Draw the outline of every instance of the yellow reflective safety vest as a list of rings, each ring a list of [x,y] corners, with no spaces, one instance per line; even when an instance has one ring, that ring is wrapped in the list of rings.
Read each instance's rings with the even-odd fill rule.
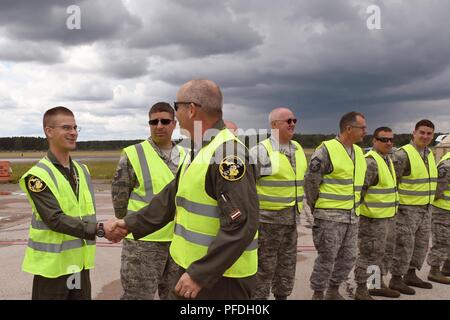
[[[433,153],[430,151],[428,158],[428,169],[426,166],[424,161],[414,146],[410,144],[400,147],[407,153],[411,169],[411,175],[401,177],[398,187],[400,205],[426,205],[433,202],[436,189],[437,177],[437,169]]]
[[[395,170],[391,159],[389,157],[389,168],[388,166],[383,158],[375,151],[372,150],[367,153],[365,157],[371,157],[376,161],[378,170],[378,181],[377,185],[369,187],[360,207],[360,214],[370,218],[388,218],[392,217],[396,214],[398,206],[398,197],[396,177]]]
[[[319,197],[315,205],[316,208],[327,209],[339,209],[350,210],[354,208],[356,215],[360,215],[360,200],[361,192],[364,181],[367,166],[362,149],[358,145],[353,145],[355,156],[354,163],[342,144],[336,139],[331,139],[322,143],[327,149],[333,168],[332,172],[323,176],[323,179],[319,189]]]
[[[207,172],[215,152],[220,147],[226,142],[234,140],[242,144],[228,129],[222,129],[211,142],[200,150],[190,164],[187,156],[181,169],[176,199],[175,233],[170,248],[170,252],[173,259],[178,265],[186,269],[194,262],[200,259],[207,254],[209,245],[213,242],[220,229],[220,217],[221,213],[217,201],[208,195],[205,188],[205,180]],[[256,232],[253,240],[232,266],[225,271],[223,277],[239,278],[251,276],[257,272],[257,251],[258,241]]]
[[[95,255],[96,249],[95,240],[85,240],[51,230],[44,222],[38,212],[26,186],[25,178],[29,175],[36,176],[44,182],[53,194],[64,214],[88,222],[96,222],[94,192],[89,172],[86,166],[73,160],[79,179],[79,193],[78,200],[69,182],[59,170],[48,159],[43,158],[20,178],[20,186],[27,196],[33,210],[31,225],[29,229],[29,237],[22,268],[25,272],[49,278],[55,278],[80,271],[84,269],[93,269],[95,262]]]
[[[270,138],[261,142],[267,151],[269,156],[272,169],[272,175],[261,177],[257,182],[257,191],[259,199],[260,209],[267,210],[278,211],[286,208],[293,207],[297,202],[297,207],[299,214],[303,207],[304,187],[304,177],[307,167],[306,158],[303,149],[299,143],[292,141],[296,148],[295,157],[296,168],[295,172],[287,156],[273,149]]]
[[[443,193],[443,197],[444,198],[433,201],[433,205],[442,209],[450,211],[450,183],[449,183]],[[446,160],[450,159],[450,152],[447,152],[447,154],[443,156],[439,163],[440,163]]]
[[[153,147],[148,140],[146,140],[138,144],[127,147],[124,150],[133,168],[137,178],[138,184],[132,191],[129,198],[127,209],[127,215],[136,214],[139,210],[148,205],[155,195],[156,195],[168,184],[175,178],[172,172]],[[139,241],[171,241],[173,236],[174,224],[172,220],[162,228],[144,237],[139,239]],[[178,167],[180,167],[185,156],[185,152],[183,148],[179,146],[175,146],[178,150],[180,155],[180,159]],[[126,237],[129,239],[134,239],[131,233]]]

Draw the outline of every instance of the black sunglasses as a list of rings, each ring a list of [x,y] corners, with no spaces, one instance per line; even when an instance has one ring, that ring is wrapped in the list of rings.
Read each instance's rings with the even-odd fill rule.
[[[197,103],[193,102],[186,102],[183,101],[179,102],[174,102],[174,107],[175,111],[177,111],[180,105],[186,104],[188,105],[192,103],[193,104],[199,107],[201,107],[201,105]]]
[[[277,121],[284,121],[288,123],[290,125],[291,123],[295,124],[297,123],[297,119],[295,118],[288,118],[290,119],[282,120],[274,120]]]
[[[375,139],[381,142],[385,143],[389,142],[393,142],[394,140],[394,138],[380,137],[376,137]]]
[[[158,125],[159,122],[161,122],[161,124],[165,126],[170,124],[173,120],[169,119],[153,119],[148,121],[149,125],[153,125],[154,126]]]

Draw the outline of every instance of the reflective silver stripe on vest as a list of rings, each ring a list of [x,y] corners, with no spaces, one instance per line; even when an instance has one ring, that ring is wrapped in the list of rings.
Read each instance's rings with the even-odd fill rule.
[[[322,183],[326,184],[330,184],[347,185],[352,185],[353,183],[353,179],[336,179],[324,178]]]
[[[95,196],[93,186],[90,175],[89,174],[85,166],[74,160],[74,161],[82,170],[86,179],[87,184],[90,192],[92,201],[93,201],[94,211],[96,210]]]
[[[398,206],[398,202],[391,202],[387,203],[383,202],[364,202],[364,203],[367,207],[374,208],[387,208],[394,207]]]
[[[298,196],[297,199],[298,204],[299,203],[303,202],[304,196]]]
[[[262,201],[274,202],[285,203],[290,203],[295,201],[297,199],[294,197],[278,197],[263,195],[258,194],[259,200]]]
[[[295,180],[281,181],[276,181],[266,180],[260,179],[258,183],[260,186],[273,187],[287,187],[304,186],[304,180],[299,180],[293,181]]]
[[[58,188],[58,185],[57,180],[52,170],[45,164],[41,162],[40,162],[36,164],[36,167],[38,167],[46,171],[50,176],[56,187]]]
[[[400,180],[400,183],[409,184],[422,184],[430,182],[437,182],[437,178],[429,178],[431,179],[426,178],[412,179],[406,179],[404,178]]]
[[[151,201],[154,196],[151,176],[146,159],[143,147],[140,143],[135,146],[139,161],[142,173],[143,178],[143,182],[145,193],[144,197],[134,192],[131,193],[130,198],[131,199],[148,203]]]
[[[428,191],[415,191],[405,190],[399,189],[399,194],[413,196],[429,196],[433,193],[432,192]]]
[[[367,194],[388,194],[395,193],[396,189],[396,188],[378,189],[369,188],[367,191]]]
[[[50,229],[43,221],[37,220],[35,214],[32,215],[31,225],[33,229],[40,230],[50,230]]]
[[[31,225],[33,229],[40,230],[51,230],[46,224],[45,222],[41,220],[37,220],[37,219],[34,213],[32,216]],[[97,220],[95,215],[88,215],[90,216],[85,216],[80,219],[85,222],[96,223]]]
[[[358,208],[361,204],[361,202],[356,202],[354,206],[356,208]]]
[[[362,191],[362,186],[355,186],[354,189],[356,191]]]
[[[209,205],[202,204],[190,201],[182,197],[178,196],[176,198],[176,202],[177,206],[179,206],[192,213],[197,214],[202,216],[206,216],[215,218],[219,218],[220,216],[220,210],[217,206]]]
[[[188,230],[181,225],[180,224],[176,224],[174,233],[181,237],[187,241],[194,243],[198,245],[207,246],[207,247],[213,242],[216,237],[198,233],[191,231]],[[254,250],[258,248],[258,239],[253,239],[249,246],[244,250],[246,251],[250,251]]]
[[[352,195],[340,195],[325,193],[320,193],[319,196],[319,198],[335,200],[344,201],[354,200],[354,196]]]
[[[445,195],[442,195],[442,198],[445,200],[450,201],[450,197]]]
[[[60,244],[56,244],[39,242],[34,241],[30,238],[28,241],[28,247],[29,247],[35,250],[40,251],[54,253],[58,253],[69,250],[83,247],[85,244],[84,240],[80,239],[76,239],[64,242]],[[88,240],[85,242],[89,245],[91,245],[95,244],[95,240]]]

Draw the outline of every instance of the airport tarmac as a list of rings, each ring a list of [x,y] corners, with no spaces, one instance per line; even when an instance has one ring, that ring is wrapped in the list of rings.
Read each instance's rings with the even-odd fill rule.
[[[33,276],[21,271],[21,266],[28,235],[28,229],[31,218],[31,210],[25,195],[16,184],[0,184],[0,300],[23,299],[27,300],[31,298],[32,280]],[[122,291],[120,280],[120,265],[121,243],[113,244],[104,239],[99,239],[97,243],[96,267],[91,271],[92,297],[97,300],[114,300],[120,298]],[[296,276],[296,280],[293,292],[289,299],[296,300],[311,299],[312,291],[309,286],[309,279],[317,252],[313,245],[311,233],[312,217],[307,207],[305,211],[300,217]],[[109,184],[102,181],[94,181],[95,194],[97,206],[97,217],[98,221],[104,221],[113,216]],[[450,287],[442,284],[433,283],[433,289],[429,290],[416,288],[416,295],[412,296],[401,295],[399,299],[385,299],[392,300],[415,300],[450,299]],[[353,299],[355,285],[352,272],[348,280],[342,284],[340,291],[348,300]],[[418,275],[425,280],[430,267],[425,263]],[[379,296],[374,299],[381,299]]]

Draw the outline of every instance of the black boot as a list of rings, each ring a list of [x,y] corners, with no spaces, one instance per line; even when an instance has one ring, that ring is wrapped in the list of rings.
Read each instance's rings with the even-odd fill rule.
[[[442,267],[441,273],[445,276],[446,276],[450,277],[450,256],[445,262],[443,268]]]
[[[376,300],[372,298],[367,289],[367,285],[365,283],[363,284],[358,284],[356,290],[354,298],[354,300]]]
[[[383,278],[381,278],[381,288],[377,289],[369,289],[369,294],[373,296],[382,296],[392,298],[396,298],[400,297],[400,293],[399,291],[388,288],[384,282]]]
[[[404,283],[407,285],[421,288],[428,289],[432,289],[432,284],[428,282],[426,282],[420,279],[416,274],[415,269],[409,269],[407,275],[404,276]]]
[[[413,295],[415,294],[415,290],[405,284],[402,278],[402,276],[398,276],[392,275],[392,277],[389,284],[389,288],[393,290],[395,290],[403,294],[409,295]]]
[[[450,278],[443,275],[439,269],[439,267],[434,267],[432,266],[429,273],[428,278],[428,280],[439,283],[450,285]]]

